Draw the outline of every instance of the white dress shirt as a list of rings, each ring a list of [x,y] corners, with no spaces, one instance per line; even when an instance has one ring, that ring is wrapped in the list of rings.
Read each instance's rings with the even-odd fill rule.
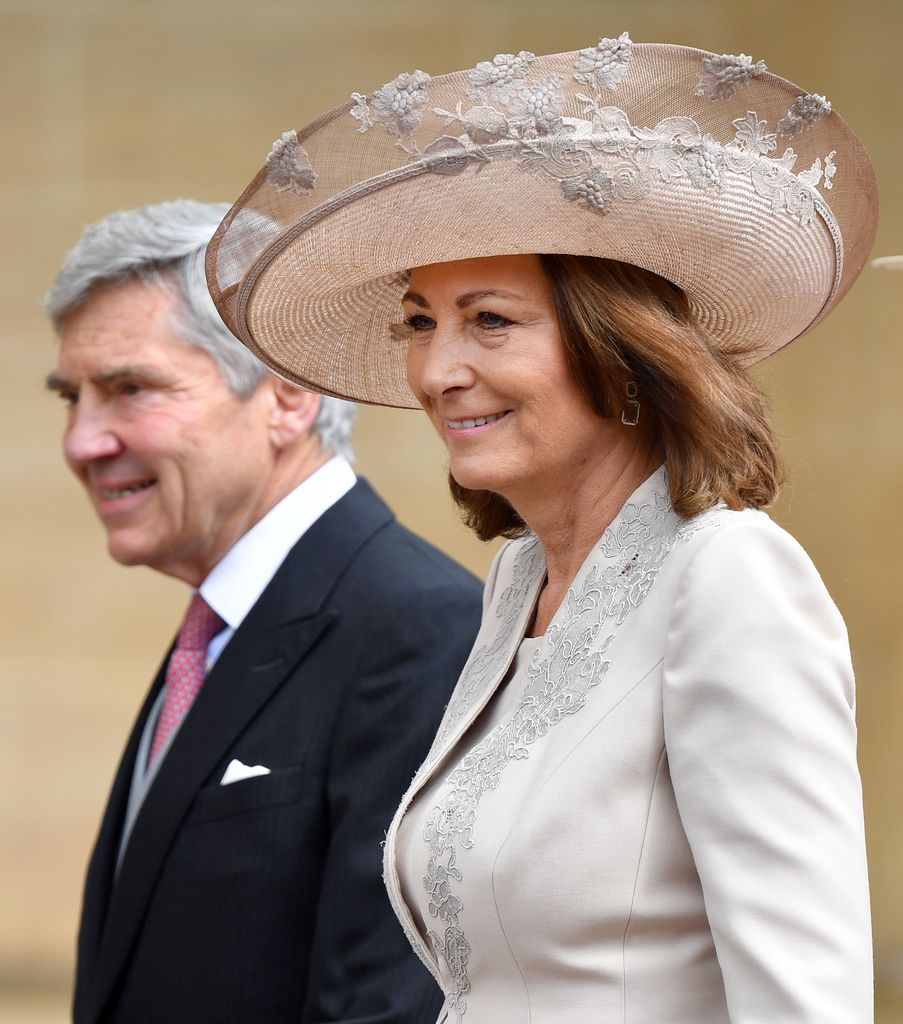
[[[309,528],[334,504],[354,486],[356,477],[347,460],[341,456],[335,456],[293,490],[238,540],[209,574],[199,588],[204,600],[226,622],[227,626],[210,641],[207,652],[207,667],[208,671],[271,580],[291,549]]]

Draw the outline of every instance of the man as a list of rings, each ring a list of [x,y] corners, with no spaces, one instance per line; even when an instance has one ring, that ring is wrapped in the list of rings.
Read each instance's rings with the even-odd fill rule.
[[[381,839],[398,801],[422,759],[478,628],[480,595],[476,579],[401,526],[365,482],[356,479],[346,459],[353,406],[290,387],[267,372],[222,326],[203,285],[203,248],[227,207],[179,201],[113,215],[88,230],[68,257],[46,302],[60,336],[58,367],[47,383],[68,405],[63,451],[106,530],[109,553],[120,564],[149,566],[195,588],[183,628],[154,681],[125,749],[88,870],[81,923],[73,1014],[76,1024],[239,1024],[341,1021],[402,1024],[434,1019],[440,989],[413,955],[389,907],[381,882]]]

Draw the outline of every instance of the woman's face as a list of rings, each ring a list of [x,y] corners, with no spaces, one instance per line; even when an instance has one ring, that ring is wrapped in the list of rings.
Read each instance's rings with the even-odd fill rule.
[[[518,508],[523,498],[559,497],[583,477],[596,471],[625,427],[592,411],[567,367],[550,283],[537,255],[513,255],[428,265],[414,270],[403,303],[407,322],[412,330],[407,360],[408,382],[448,448],[451,474],[464,488],[489,490],[502,494]]]

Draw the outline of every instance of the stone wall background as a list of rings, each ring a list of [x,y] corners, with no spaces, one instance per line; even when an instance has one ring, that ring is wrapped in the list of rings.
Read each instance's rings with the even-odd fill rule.
[[[818,5],[759,0],[631,0],[481,0],[255,0],[0,0],[0,95],[2,99],[0,182],[0,311],[1,563],[0,631],[0,1021],[64,1020],[84,866],[124,736],[185,604],[184,587],[145,570],[125,570],[108,561],[100,529],[59,455],[62,411],[43,390],[43,377],[55,362],[54,340],[40,310],[41,297],[83,224],[116,209],[183,195],[214,201],[237,197],[281,132],[417,66],[435,75],[521,48],[539,53],[578,48],[627,28],[635,40],[684,42],[719,52],[748,53],[810,90],[824,93],[860,134],[875,158],[882,195],[882,223],[875,255],[903,252],[903,157],[899,42],[903,35],[903,7],[898,0],[824,0]],[[903,417],[901,405],[903,274],[869,269],[828,322],[761,369],[790,467],[790,481],[774,514],[809,550],[848,622],[859,676],[860,749],[868,819],[879,985],[888,1024],[903,996],[903,803],[901,791],[903,712],[903,591],[900,587]],[[445,493],[442,449],[416,413],[366,409],[357,432],[358,468],[386,495],[404,521],[483,574],[493,553],[460,527]]]

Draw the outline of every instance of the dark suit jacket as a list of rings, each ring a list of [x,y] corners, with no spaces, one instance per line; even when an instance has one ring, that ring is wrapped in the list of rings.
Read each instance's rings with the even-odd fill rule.
[[[361,481],[304,534],[218,658],[166,756],[140,810],[115,881],[115,865],[136,751],[148,714],[164,680],[161,668],[130,736],[112,790],[88,871],[81,924],[73,1015],[75,1024],[256,1024],[336,1021],[375,1024],[422,1024],[435,1018],[442,998],[436,984],[412,953],[387,902],[381,879],[381,843],[395,807],[430,745],[442,711],[479,627],[480,587],[470,574],[399,525],[367,484]],[[225,767],[235,757],[250,765],[264,764],[271,774],[220,786]]]

